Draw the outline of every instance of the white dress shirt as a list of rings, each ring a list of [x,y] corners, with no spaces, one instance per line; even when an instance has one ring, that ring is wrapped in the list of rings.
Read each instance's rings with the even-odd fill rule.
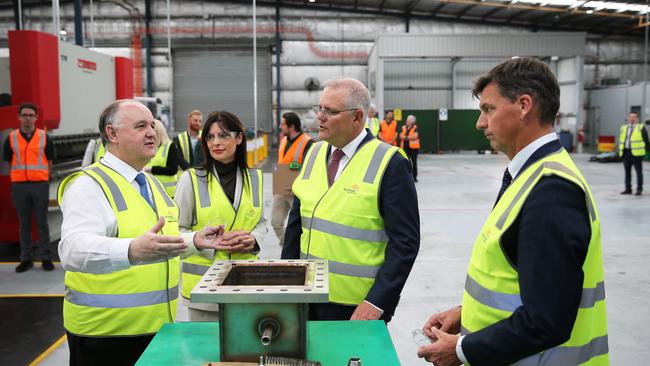
[[[118,226],[116,217],[100,185],[88,175],[82,174],[67,186],[62,198],[61,209],[63,216],[61,231],[61,238],[58,249],[62,265],[65,270],[71,271],[100,274],[126,269],[132,265],[128,258],[129,245],[134,238],[117,238]],[[107,151],[105,155],[100,161],[124,177],[139,194],[140,188],[134,177],[140,172]],[[193,232],[186,235],[182,235],[188,245],[187,255],[196,252],[193,242]],[[147,188],[151,198],[151,188],[147,183]]]
[[[513,158],[508,165],[508,170],[511,175],[513,179],[517,176],[520,171],[522,167],[531,156],[536,151],[541,147],[546,144],[550,142],[558,139],[556,132],[551,132],[537,139],[528,145],[516,154]]]
[[[354,139],[342,148],[339,150],[342,150],[344,154],[341,158],[337,172],[334,181],[338,178],[343,170],[355,153],[357,151],[358,147],[363,140],[367,134],[366,130],[364,128],[359,135]],[[328,164],[331,159],[332,155],[331,152],[328,160]],[[332,153],[336,147],[332,146]]]
[[[513,179],[517,176],[523,166],[537,149],[552,141],[557,140],[557,136],[556,132],[551,132],[537,139],[518,152],[508,164],[508,170]],[[466,363],[468,362],[462,350],[462,341],[465,336],[460,336],[456,345],[456,350],[457,356],[462,363]]]

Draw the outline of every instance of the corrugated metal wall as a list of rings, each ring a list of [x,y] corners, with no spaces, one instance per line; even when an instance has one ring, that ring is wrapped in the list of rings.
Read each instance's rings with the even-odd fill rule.
[[[282,43],[281,68],[282,72],[281,81],[283,111],[295,110],[305,118],[314,118],[306,108],[317,102],[317,94],[300,87],[306,77],[316,77],[322,82],[330,78],[342,76],[353,76],[373,84],[368,78],[367,58],[350,55],[370,52],[374,40],[378,34],[403,34],[406,28],[404,19],[371,15],[333,12],[316,12],[294,9],[281,9]],[[171,2],[173,48],[184,46],[200,46],[227,43],[250,43],[251,5],[208,1]],[[610,39],[588,38],[585,59],[585,85],[599,85],[606,81],[639,80],[642,76],[643,40]],[[113,47],[112,51],[129,54],[130,38],[137,25],[141,25],[144,12],[144,0],[134,0],[119,6],[112,2],[94,2],[95,14],[95,40],[103,47]],[[438,20],[410,20],[409,27],[411,34],[439,35],[468,34],[476,41],[484,33],[499,34],[500,42],[477,44],[477,53],[482,54],[509,45],[509,35],[530,32],[524,28],[471,24]],[[153,95],[170,102],[169,88],[170,80],[166,55],[166,0],[154,0],[153,5],[153,22],[155,47],[153,51]],[[451,95],[438,95],[439,91],[422,92],[420,98],[435,106],[453,102],[454,106],[460,108],[475,108],[476,102],[466,89],[474,76],[489,68],[464,72],[462,60],[457,66],[455,92]],[[51,32],[51,8],[48,3],[40,7],[24,8],[25,28]],[[274,37],[275,11],[273,7],[257,6],[259,37]],[[0,11],[0,45],[6,45],[7,32],[14,27],[13,9]],[[68,39],[73,41],[73,4],[61,5],[61,25],[69,32]],[[426,43],[421,47],[445,51],[452,58],[456,46],[443,43]],[[87,45],[90,41],[89,4],[84,3],[84,39]],[[532,42],[528,45],[537,53],[544,43]],[[395,100],[409,104],[410,98],[396,95]],[[392,46],[398,56],[402,56],[398,43]],[[271,71],[275,78],[275,65]],[[272,90],[277,87],[274,80]]]

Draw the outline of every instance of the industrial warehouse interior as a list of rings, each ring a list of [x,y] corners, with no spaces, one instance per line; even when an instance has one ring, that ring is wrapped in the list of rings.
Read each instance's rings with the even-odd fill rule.
[[[648,1],[506,0],[240,0],[230,1],[150,0],[0,0],[0,310],[3,316],[0,347],[1,365],[381,365],[645,365],[650,356],[650,269],[650,191],[643,189],[643,176],[650,177],[650,97],[648,59],[650,8]]]

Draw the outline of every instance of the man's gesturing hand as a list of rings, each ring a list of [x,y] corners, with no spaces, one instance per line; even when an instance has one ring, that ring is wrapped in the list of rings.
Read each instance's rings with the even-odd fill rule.
[[[180,236],[169,236],[156,234],[162,229],[165,224],[164,218],[160,217],[157,224],[152,227],[153,228],[142,235],[132,240],[129,246],[128,253],[128,257],[131,264],[136,264],[144,262],[154,262],[163,259],[171,258],[179,255],[186,250],[187,246],[184,241]]]

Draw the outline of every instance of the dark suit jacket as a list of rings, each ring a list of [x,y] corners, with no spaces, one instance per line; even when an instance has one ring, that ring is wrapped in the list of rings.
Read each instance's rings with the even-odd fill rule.
[[[575,184],[556,176],[543,177],[530,193],[516,221],[503,235],[501,243],[506,256],[519,272],[519,282],[523,306],[519,307],[510,317],[465,337],[462,342],[462,351],[471,365],[505,365],[563,343],[569,339],[577,314],[582,292],[583,278],[582,266],[585,260],[591,235],[590,221],[584,192]],[[560,141],[553,141],[539,148],[524,165],[519,174],[537,160],[561,149]]]
[[[385,230],[389,239],[385,254],[385,262],[379,270],[375,282],[365,299],[383,310],[385,314],[392,315],[398,303],[401,291],[407,279],[419,250],[420,236],[420,227],[417,194],[412,176],[410,161],[397,152],[388,164],[381,182],[379,194],[379,208],[385,223]],[[300,202],[296,197],[289,215],[288,224],[286,229],[282,254],[282,259],[295,259],[300,257],[300,238],[302,231],[300,212]],[[376,138],[367,130],[367,134],[359,146]]]

